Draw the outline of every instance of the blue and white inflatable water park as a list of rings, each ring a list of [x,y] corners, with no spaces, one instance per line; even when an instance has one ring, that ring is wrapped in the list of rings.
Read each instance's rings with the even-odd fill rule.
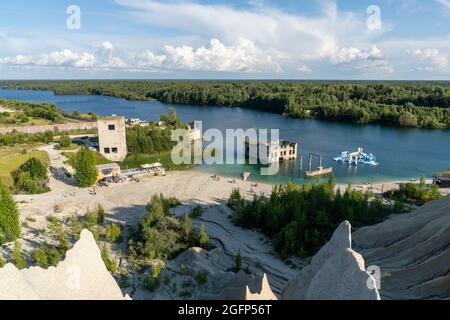
[[[358,152],[350,152],[346,151],[342,152],[341,153],[338,157],[334,158],[335,161],[340,162],[349,163],[347,164],[352,165],[365,164],[375,166],[379,164],[376,162],[376,158],[373,154],[369,153],[365,153],[362,148],[358,148]]]

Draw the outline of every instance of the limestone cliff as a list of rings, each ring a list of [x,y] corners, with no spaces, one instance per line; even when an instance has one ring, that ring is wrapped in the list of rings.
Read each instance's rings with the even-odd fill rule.
[[[379,300],[380,297],[375,285],[375,280],[365,269],[365,265],[363,257],[353,250],[351,244],[351,224],[347,221],[341,224],[334,233],[331,239],[312,259],[310,264],[302,269],[294,279],[286,284],[282,291],[281,300]]]
[[[394,216],[379,224],[359,229],[353,234],[354,244],[358,250],[370,264],[379,266],[381,270],[381,294],[384,299],[450,299],[450,195],[446,198],[428,203],[413,213]]]

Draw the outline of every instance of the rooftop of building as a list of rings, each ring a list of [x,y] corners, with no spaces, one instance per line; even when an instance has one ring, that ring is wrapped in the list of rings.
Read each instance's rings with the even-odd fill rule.
[[[121,120],[125,121],[125,118],[122,116],[101,116],[96,120],[101,121],[117,121]]]

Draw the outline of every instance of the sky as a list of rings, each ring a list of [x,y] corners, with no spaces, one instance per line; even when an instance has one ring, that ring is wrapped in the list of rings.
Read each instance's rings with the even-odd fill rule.
[[[323,79],[450,80],[450,0],[227,0],[39,0],[1,0],[0,5],[0,79]]]

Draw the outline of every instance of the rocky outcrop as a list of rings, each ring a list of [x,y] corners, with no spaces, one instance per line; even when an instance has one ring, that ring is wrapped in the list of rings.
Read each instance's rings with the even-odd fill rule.
[[[128,299],[128,297],[124,297],[118,285],[106,268],[101,257],[101,253],[91,232],[85,230],[80,234],[80,239],[71,250],[67,251],[65,260],[61,262],[55,267],[51,267],[47,270],[37,267],[33,267],[28,269],[18,270],[13,264],[7,264],[4,268],[0,269],[0,300],[17,300],[30,299],[35,300],[39,299],[44,300],[117,300]]]
[[[375,279],[365,270],[365,262],[361,255],[352,250],[351,239],[351,226],[349,222],[345,220],[337,229],[334,233],[331,239],[312,259],[310,264],[302,269],[296,277],[292,280],[282,289],[281,300],[379,300],[380,298],[378,291],[375,284]]]
[[[441,200],[430,202],[413,213],[394,216],[379,224],[359,229],[353,235],[354,245],[370,264],[379,266],[381,270],[381,294],[384,299],[450,299],[450,196]]]

